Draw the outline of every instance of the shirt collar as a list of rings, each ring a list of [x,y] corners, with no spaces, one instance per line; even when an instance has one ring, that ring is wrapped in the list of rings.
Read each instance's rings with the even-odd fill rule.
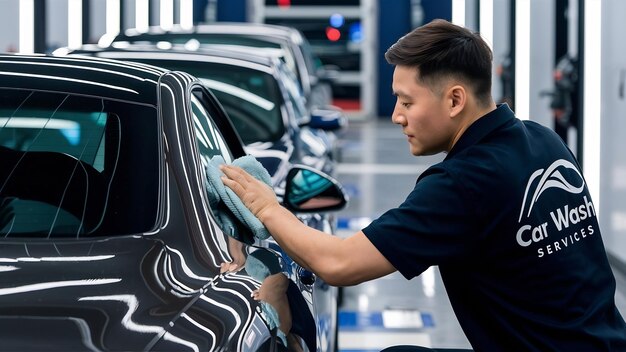
[[[477,143],[487,135],[493,131],[499,128],[504,124],[513,120],[515,116],[513,112],[506,103],[502,104],[499,104],[496,109],[483,116],[472,123],[459,139],[448,154],[445,159],[449,159],[463,150]]]

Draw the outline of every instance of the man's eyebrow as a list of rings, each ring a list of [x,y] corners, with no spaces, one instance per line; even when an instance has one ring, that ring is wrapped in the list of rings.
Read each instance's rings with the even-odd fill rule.
[[[404,93],[401,91],[392,91],[392,95],[401,98],[409,98],[410,96],[408,94]]]

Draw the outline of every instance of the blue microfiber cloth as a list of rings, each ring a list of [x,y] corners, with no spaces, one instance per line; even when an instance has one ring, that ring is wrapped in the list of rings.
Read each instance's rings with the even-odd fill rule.
[[[267,239],[270,235],[268,231],[259,219],[251,213],[241,200],[230,188],[225,186],[221,179],[222,173],[219,169],[219,165],[227,163],[221,156],[214,156],[209,162],[207,166],[207,176],[209,185],[207,192],[210,204],[218,223],[223,231],[227,234],[241,241],[248,243],[254,242],[254,239],[243,238],[242,234],[247,230],[251,232],[254,237],[260,239]],[[265,183],[271,187],[271,177],[265,168],[252,155],[248,155],[235,159],[231,164],[241,168],[257,179]]]

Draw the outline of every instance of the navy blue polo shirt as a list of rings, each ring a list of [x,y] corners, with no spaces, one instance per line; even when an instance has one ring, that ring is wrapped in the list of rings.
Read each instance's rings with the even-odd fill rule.
[[[615,281],[607,259],[594,206],[577,162],[570,151],[553,131],[534,122],[518,120],[507,105],[500,105],[497,109],[480,118],[469,127],[443,161],[431,167],[420,175],[413,190],[399,207],[388,211],[362,230],[371,242],[407,279],[417,276],[430,266],[437,264],[455,313],[474,350],[482,351],[626,351],[626,326],[614,303]]]

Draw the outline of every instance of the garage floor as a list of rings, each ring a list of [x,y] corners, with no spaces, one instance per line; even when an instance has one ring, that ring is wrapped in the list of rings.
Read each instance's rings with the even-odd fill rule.
[[[339,348],[341,352],[378,351],[391,345],[406,344],[443,348],[471,348],[453,313],[437,268],[432,266],[428,271],[409,281],[397,273],[369,282],[343,289],[344,298],[339,314]],[[400,204],[413,186],[418,175],[431,165],[443,159],[444,155],[416,158],[409,153],[408,145],[398,126],[391,123],[389,119],[374,119],[366,122],[351,121],[349,128],[341,137],[340,161],[337,177],[350,197],[350,205],[339,213],[339,236],[347,236],[359,230],[385,211]],[[615,270],[618,281],[616,300],[622,314],[626,317],[626,280],[621,272]]]

